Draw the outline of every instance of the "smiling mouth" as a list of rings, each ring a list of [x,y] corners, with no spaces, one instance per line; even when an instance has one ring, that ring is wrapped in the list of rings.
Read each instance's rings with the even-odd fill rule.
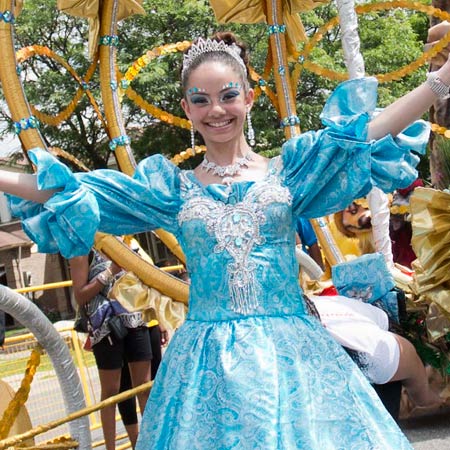
[[[218,122],[210,123],[208,123],[208,126],[215,128],[219,128],[224,127],[230,124],[231,122],[231,118],[230,120]]]

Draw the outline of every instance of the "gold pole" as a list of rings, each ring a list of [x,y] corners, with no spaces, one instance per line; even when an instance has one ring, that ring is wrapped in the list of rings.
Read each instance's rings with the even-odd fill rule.
[[[120,261],[120,266],[126,270],[134,273],[143,283],[156,289],[165,295],[177,301],[188,304],[189,285],[185,282],[163,271],[159,268],[143,260],[127,246],[112,236],[102,233],[96,233],[95,247],[109,258]]]
[[[0,81],[3,87],[3,93],[14,123],[22,121],[26,122],[32,115],[30,107],[24,93],[22,84],[16,69],[17,63],[14,46],[13,26],[13,22],[8,23],[4,20],[0,20],[0,46],[1,50],[0,65]],[[36,147],[47,148],[38,129],[39,128],[32,128],[28,126],[26,129],[22,129],[18,134],[22,147],[26,150]],[[15,3],[10,0],[0,0],[0,10],[5,14],[8,10],[16,19],[17,8],[14,8]]]
[[[117,77],[119,72],[116,63],[116,47],[113,45],[100,45],[99,52],[100,84],[106,120],[108,124],[108,131],[110,139],[113,139],[126,136],[126,131],[123,118],[118,88],[118,82]],[[101,15],[100,38],[107,36],[111,38],[117,36],[117,16],[118,0],[104,0],[101,11]],[[135,172],[136,163],[129,143],[118,144],[114,151],[115,156],[121,171],[131,176]],[[166,231],[159,229],[154,232],[176,257],[185,264],[185,257],[175,237]],[[142,260],[141,264],[148,264]]]
[[[289,122],[289,118],[291,118],[292,124],[287,123],[284,127],[285,134],[287,138],[300,134],[300,128],[298,123],[294,123],[294,115],[296,118],[296,106],[292,91],[292,84],[288,65],[285,34],[285,26],[282,19],[283,15],[283,8],[281,0],[267,0],[266,5],[267,12],[266,15],[269,28],[269,44],[273,62],[273,73],[278,96],[282,123],[285,121]]]
[[[296,103],[293,95],[292,82],[289,72],[285,34],[285,27],[282,21],[283,13],[283,4],[282,0],[266,0],[266,14],[270,37],[269,39],[270,49],[273,58],[273,70],[281,118],[281,123],[283,124],[286,137],[289,138],[300,134],[300,130],[299,121],[296,114]],[[326,221],[323,219],[313,219],[310,221],[315,231],[325,256],[330,265],[334,265],[345,260],[334,239]]]
[[[48,283],[43,285],[29,286],[24,288],[12,289],[16,292],[22,294],[31,292],[42,291],[59,288],[70,287],[72,286],[72,282],[73,281],[69,280],[67,281]]]

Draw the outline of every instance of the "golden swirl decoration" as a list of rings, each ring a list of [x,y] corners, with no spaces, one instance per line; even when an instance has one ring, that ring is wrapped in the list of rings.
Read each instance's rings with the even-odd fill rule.
[[[432,123],[431,126],[431,130],[436,133],[439,134],[448,139],[450,139],[450,130],[438,124]]]
[[[390,213],[393,215],[401,215],[408,214],[409,212],[409,205],[394,205],[390,206]]]
[[[195,146],[195,149],[190,148],[186,148],[188,149],[182,151],[171,158],[171,162],[176,165],[178,165],[184,161],[189,159],[189,158],[198,154],[206,152],[206,146],[202,145],[203,146]]]
[[[23,445],[23,442],[20,441],[17,446],[9,446],[7,450],[24,450],[22,449],[31,450],[56,450],[75,449],[79,448],[79,442],[75,440],[68,436],[60,436],[53,439],[35,446]]]
[[[119,92],[123,95],[123,91],[127,89],[130,82],[132,82],[139,73],[144,68],[155,58],[173,53],[180,52],[184,51],[192,45],[189,41],[184,41],[182,42],[178,42],[174,44],[167,44],[159,46],[147,51],[147,52],[135,60],[129,67],[124,75],[121,79],[121,84]]]
[[[79,447],[79,443],[75,440],[67,436],[61,436],[45,443],[40,444],[36,446],[32,447],[27,446],[26,449],[29,450],[57,450],[72,449],[76,449]],[[19,446],[17,450],[25,448],[20,446]]]
[[[40,363],[40,359],[41,349],[38,347],[33,350],[27,363],[25,374],[20,387],[4,412],[0,422],[0,440],[4,439],[8,436],[10,429],[14,423],[14,422],[22,407],[26,402],[28,398],[32,381],[36,372],[36,370]]]
[[[302,69],[305,68],[318,75],[327,77],[327,78],[341,81],[348,78],[347,74],[323,68],[307,60],[312,50],[322,39],[324,35],[337,26],[339,22],[337,16],[321,27],[307,43],[302,51],[295,55],[298,62],[295,69],[295,78],[293,75],[293,80],[297,85]],[[411,2],[407,0],[398,0],[394,1],[384,2],[356,6],[355,10],[357,14],[361,15],[369,12],[401,8],[419,11],[429,15],[437,17],[442,20],[450,20],[450,14],[437,8],[430,6],[424,5],[418,2]],[[415,61],[395,71],[385,74],[380,74],[374,75],[381,83],[385,83],[400,79],[408,75],[427,63],[447,46],[450,42],[450,33],[448,33],[432,47],[426,51]]]
[[[417,284],[418,293],[424,295],[430,300],[439,305],[442,310],[446,312],[448,319],[450,316],[450,193],[429,188],[417,187],[410,197],[410,206],[413,234],[411,243],[420,264],[416,269],[415,280]]]
[[[178,117],[159,108],[151,104],[144,99],[131,88],[129,86],[126,92],[127,97],[131,100],[142,109],[149,114],[163,122],[185,129],[190,130],[190,121],[184,118]]]
[[[184,41],[174,44],[168,44],[160,46],[148,51],[134,62],[127,70],[124,75],[119,76],[120,81],[119,90],[119,97],[121,98],[125,95],[136,104],[151,115],[166,123],[190,130],[191,126],[189,120],[175,116],[151,104],[144,99],[131,88],[130,84],[141,71],[155,58],[163,56],[172,53],[183,51],[191,45],[189,41]]]
[[[85,164],[75,157],[64,150],[58,147],[49,147],[48,150],[52,154],[57,157],[60,157],[68,161],[73,165],[80,171],[86,172],[90,170]]]
[[[79,85],[79,87],[73,99],[65,109],[54,116],[50,116],[37,110],[32,104],[30,107],[34,115],[42,122],[56,127],[69,118],[73,113],[83,94],[86,94],[97,116],[102,123],[104,129],[107,129],[105,121],[98,105],[93,95],[87,87],[89,82],[96,70],[98,62],[94,61],[89,67],[85,77],[81,78],[71,66],[61,57],[47,47],[36,45],[23,48],[16,52],[16,57],[19,64],[36,55],[44,56],[54,60],[61,64],[71,75]]]

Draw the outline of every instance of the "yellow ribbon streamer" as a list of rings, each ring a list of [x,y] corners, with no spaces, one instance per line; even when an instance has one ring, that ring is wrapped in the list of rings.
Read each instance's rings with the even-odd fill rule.
[[[89,57],[92,58],[97,50],[98,36],[100,28],[100,20],[99,18],[101,6],[101,0],[58,0],[57,5],[58,9],[72,16],[86,18],[89,20]],[[145,10],[142,6],[143,0],[119,0],[117,15],[117,20],[120,21],[134,14],[145,14]]]
[[[158,291],[143,284],[133,272],[127,272],[116,281],[109,295],[112,298],[116,300],[129,312],[142,312],[144,321],[149,322],[156,319],[165,330],[175,330],[184,322],[188,308],[183,304],[179,302],[173,301],[170,297],[163,295]]]
[[[241,23],[245,24],[267,22],[265,10],[265,1],[257,0],[210,0],[210,4],[219,23]],[[282,0],[283,21],[286,26],[287,44],[290,54],[297,49],[297,43],[308,40],[302,23],[297,13],[307,11],[328,2],[327,0]]]
[[[437,304],[450,319],[450,197],[450,193],[429,188],[416,188],[410,198],[410,205],[413,234],[411,243],[420,264],[414,264],[415,272],[414,278],[417,284],[418,293],[425,296],[429,301]]]

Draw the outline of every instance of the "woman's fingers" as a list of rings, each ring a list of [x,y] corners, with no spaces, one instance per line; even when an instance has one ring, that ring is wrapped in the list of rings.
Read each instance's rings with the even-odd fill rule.
[[[443,21],[438,24],[433,26],[434,27],[429,28],[427,42],[431,42],[440,40],[442,37],[450,31],[450,23],[447,21]]]
[[[437,65],[441,65],[445,63],[448,59],[449,58],[450,44],[446,47],[440,52],[433,57],[430,62]],[[438,41],[433,41],[435,42],[430,42],[424,45],[424,51],[426,51],[430,50],[433,46],[437,44]]]

